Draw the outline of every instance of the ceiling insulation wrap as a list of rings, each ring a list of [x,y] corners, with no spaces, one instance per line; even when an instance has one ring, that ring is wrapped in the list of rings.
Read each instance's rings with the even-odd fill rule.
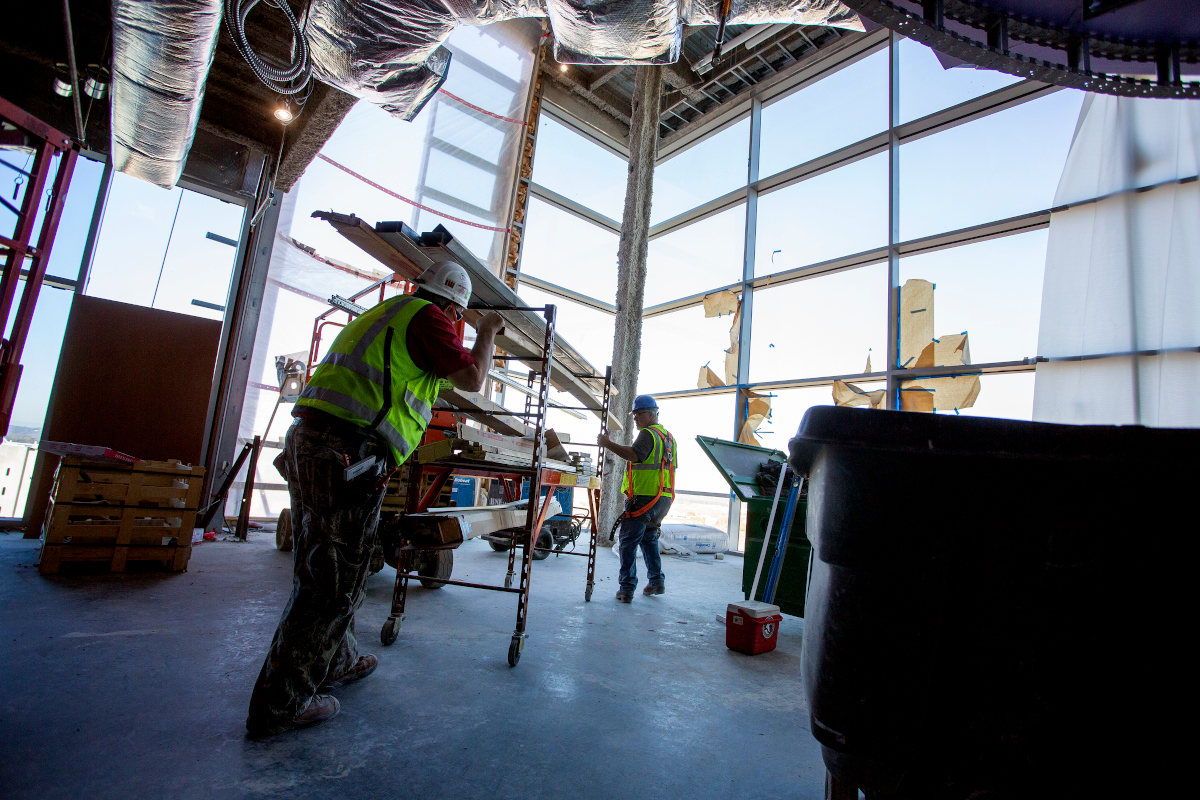
[[[175,186],[181,174],[197,127],[207,75],[213,59],[222,17],[222,0],[158,0],[151,2],[112,0],[113,33],[111,137],[113,165],[120,171],[165,188]]]
[[[442,4],[433,0],[315,0],[310,8],[306,37],[317,78],[350,94],[368,101],[405,120],[412,119],[444,81],[451,59],[450,52],[440,46],[457,24],[455,16]]]
[[[545,0],[555,39],[554,59],[560,63],[599,64],[658,64],[673,63],[678,60],[682,42],[682,35],[678,0]]]
[[[732,0],[727,25],[787,24],[818,25],[848,29],[863,32],[864,27],[858,15],[839,0]],[[683,22],[688,25],[715,25],[719,23],[721,0],[681,0]]]
[[[529,17],[542,18],[547,16],[544,0],[445,0],[447,7],[462,24],[473,26],[479,26],[516,19]]]

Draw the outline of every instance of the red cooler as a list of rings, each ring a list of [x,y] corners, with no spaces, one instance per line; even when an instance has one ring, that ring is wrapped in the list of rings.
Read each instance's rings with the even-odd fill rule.
[[[728,605],[726,619],[726,643],[728,648],[750,655],[755,655],[775,649],[778,637],[779,625],[782,619],[778,606],[757,601],[748,601]]]

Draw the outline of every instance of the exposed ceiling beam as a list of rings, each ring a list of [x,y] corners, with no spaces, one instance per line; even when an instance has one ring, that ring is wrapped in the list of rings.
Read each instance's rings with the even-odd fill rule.
[[[700,102],[705,96],[700,92],[698,86],[703,81],[688,66],[683,60],[674,63],[663,65],[663,78],[665,83],[678,90],[688,99],[694,102]]]
[[[629,101],[615,92],[602,88],[595,91],[586,86],[571,72],[565,72],[558,68],[551,62],[547,62],[542,71],[554,81],[621,123],[627,129],[630,124]]]
[[[628,159],[628,143],[629,129],[627,125],[555,81],[549,80],[543,82],[543,111],[621,158]]]
[[[289,127],[287,145],[280,164],[276,187],[284,192],[289,191],[318,153],[356,102],[358,98],[320,82],[316,82],[300,117]]]
[[[609,68],[594,79],[588,86],[589,90],[594,91],[616,77],[621,71],[625,69],[625,65],[617,65]]]

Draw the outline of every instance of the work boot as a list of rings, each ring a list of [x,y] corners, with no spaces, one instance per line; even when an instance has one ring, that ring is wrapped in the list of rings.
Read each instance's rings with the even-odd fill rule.
[[[623,589],[616,592],[616,598],[619,602],[626,603],[632,603],[633,596],[631,592],[627,592]]]
[[[251,738],[262,738],[272,736],[290,730],[311,726],[335,717],[340,712],[340,704],[337,699],[327,695],[318,694],[313,697],[306,708],[290,721],[264,724],[247,719],[246,726],[248,734]]]
[[[352,667],[336,679],[324,682],[318,691],[326,691],[338,688],[365,678],[373,672],[378,667],[378,659],[374,655],[366,654],[361,656]]]
[[[661,595],[665,593],[665,587],[661,585],[656,586],[654,585],[647,585],[643,591],[643,595],[648,596],[657,595]]]

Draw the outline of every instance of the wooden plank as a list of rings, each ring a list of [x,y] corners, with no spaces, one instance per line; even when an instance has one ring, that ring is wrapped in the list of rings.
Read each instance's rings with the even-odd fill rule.
[[[478,393],[468,392],[452,387],[442,391],[439,395],[439,399],[458,412],[485,425],[502,434],[519,437],[531,435],[533,431],[518,417],[509,416],[506,409]]]
[[[524,301],[456,240],[439,247],[421,247],[400,233],[378,233],[364,221],[353,215],[319,211],[312,215],[328,222],[347,239],[396,272],[398,278],[412,281],[426,268],[436,261],[451,259],[461,263],[471,275],[473,286],[472,300],[488,306],[525,306]],[[596,395],[602,390],[603,376],[560,336],[555,334],[555,354],[551,366],[551,383],[555,388],[568,393],[598,416],[602,411],[602,401]],[[510,354],[522,359],[531,367],[538,369],[544,335],[544,322],[537,311],[500,311],[506,322],[506,333],[496,338],[496,344]],[[469,310],[465,320],[474,327],[483,314],[479,311]],[[620,429],[620,421],[610,420],[610,426]]]

